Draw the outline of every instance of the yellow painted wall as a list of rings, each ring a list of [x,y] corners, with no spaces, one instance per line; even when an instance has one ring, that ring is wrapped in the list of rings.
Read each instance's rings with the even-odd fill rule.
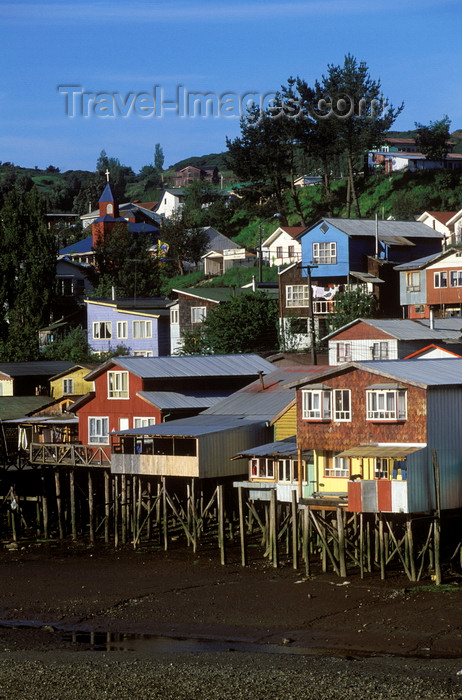
[[[274,424],[274,437],[275,441],[283,440],[296,435],[296,406],[294,405],[287,410]]]
[[[317,490],[321,492],[332,492],[330,493],[345,492],[348,490],[348,477],[333,477],[325,476],[324,471],[326,462],[326,458],[323,451],[315,452],[315,470],[317,478]],[[375,480],[374,463],[374,458],[351,458],[350,463],[350,475],[361,475],[363,480]],[[390,460],[389,472],[391,477],[393,466],[393,460]],[[402,479],[400,471],[397,476],[397,481]]]
[[[74,395],[83,395],[93,390],[93,382],[88,382],[83,378],[88,375],[90,370],[86,368],[77,368],[73,370],[72,369],[67,373],[62,375],[57,379],[50,382],[50,389],[51,395],[54,399],[61,398],[64,394],[63,389],[64,383],[64,379],[74,379]]]
[[[13,380],[11,379],[6,379],[4,380],[0,380],[0,395],[3,396],[13,396]]]

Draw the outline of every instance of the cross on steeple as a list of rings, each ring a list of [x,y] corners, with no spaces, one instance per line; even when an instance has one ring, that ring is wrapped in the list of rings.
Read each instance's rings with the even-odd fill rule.
[[[107,182],[109,182],[109,178],[110,172],[107,168],[105,172],[105,173],[107,180]]]

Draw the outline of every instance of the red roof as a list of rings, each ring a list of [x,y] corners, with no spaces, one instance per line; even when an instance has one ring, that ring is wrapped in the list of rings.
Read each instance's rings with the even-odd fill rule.
[[[441,223],[445,225],[457,212],[455,211],[441,212],[427,211],[426,213]]]
[[[299,234],[306,230],[307,226],[296,226],[292,227],[286,226],[281,226],[280,228],[290,235],[292,238],[296,238]]]

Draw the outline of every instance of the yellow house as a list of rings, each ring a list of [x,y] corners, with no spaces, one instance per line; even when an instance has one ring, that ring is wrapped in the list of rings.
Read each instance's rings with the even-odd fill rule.
[[[58,399],[64,396],[82,396],[94,390],[94,383],[85,379],[89,372],[96,368],[97,364],[78,364],[50,378],[50,394],[54,399]]]

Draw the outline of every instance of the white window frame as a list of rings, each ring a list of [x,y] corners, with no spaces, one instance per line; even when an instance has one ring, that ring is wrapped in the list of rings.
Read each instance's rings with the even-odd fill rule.
[[[88,440],[89,444],[109,444],[109,417],[93,416],[88,418]]]
[[[462,269],[459,269],[455,270],[451,270],[450,273],[450,286],[453,287],[458,287],[462,286]]]
[[[349,478],[351,465],[350,463],[350,459],[346,457],[338,457],[337,453],[333,452],[331,453],[326,453],[325,457],[324,472],[324,476],[330,478]],[[329,466],[330,463],[333,466]]]
[[[382,389],[374,389],[366,390],[366,400],[367,404],[366,417],[367,421],[399,421],[407,419],[407,392],[403,389],[393,389],[386,388]]]
[[[129,429],[129,418],[125,417],[121,417],[120,419],[119,417],[119,429],[120,431]]]
[[[434,272],[434,287],[437,288],[447,288],[448,284],[448,272],[445,270],[440,271]]]
[[[388,341],[378,341],[373,343],[371,347],[372,353],[372,360],[384,360],[389,359],[389,355],[390,345]]]
[[[201,323],[206,317],[207,313],[207,306],[195,306],[191,308],[191,324]]]
[[[152,320],[144,320],[137,319],[132,321],[132,338],[137,340],[142,339],[152,339]]]
[[[147,427],[151,425],[155,425],[156,421],[155,417],[134,417],[133,420],[133,428],[140,428]]]
[[[151,350],[134,350],[132,354],[133,356],[140,357],[153,357],[154,355],[153,351]]]
[[[108,399],[129,399],[129,386],[128,371],[115,370],[108,372],[107,386],[108,388]]]
[[[283,459],[277,459],[277,468],[278,482],[283,483],[294,483],[298,482],[298,461],[289,458]]]
[[[128,321],[124,320],[125,321],[117,321],[116,331],[117,333],[117,339],[128,339]]]
[[[337,362],[343,363],[344,362],[348,362],[352,361],[352,342],[346,342],[340,341],[342,342],[337,342],[336,346],[336,350]]]
[[[170,310],[170,323],[173,325],[178,325],[179,323],[179,310],[180,309],[176,308]]]
[[[93,339],[101,340],[102,339],[112,339],[112,321],[94,321],[92,325],[92,335]]]
[[[302,420],[332,420],[332,391],[324,389],[302,389]]]
[[[336,389],[334,392],[333,402],[334,414],[334,421],[339,422],[351,422],[351,390],[345,389]]]
[[[249,470],[251,479],[260,479],[275,480],[277,471],[277,461],[272,458],[264,458],[266,457],[259,458],[255,457],[250,460]]]
[[[314,264],[321,265],[333,265],[337,264],[337,246],[336,242],[313,242],[312,247],[312,259]]]
[[[309,285],[286,285],[286,307],[307,307],[309,304]]]
[[[74,394],[74,379],[72,378],[64,378],[63,381],[63,393],[66,394]]]

